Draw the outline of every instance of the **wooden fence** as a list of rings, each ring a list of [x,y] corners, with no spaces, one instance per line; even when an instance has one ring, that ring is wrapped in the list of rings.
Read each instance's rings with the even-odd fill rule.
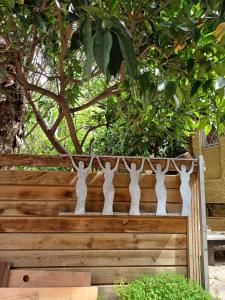
[[[74,215],[76,200],[75,185],[77,181],[77,173],[68,171],[36,171],[0,170],[0,258],[9,261],[13,264],[9,285],[15,286],[20,276],[32,269],[61,269],[85,271],[92,271],[92,284],[100,286],[100,292],[113,298],[112,285],[121,279],[132,280],[144,274],[155,274],[163,272],[176,272],[184,274],[199,283],[208,288],[207,267],[207,249],[205,236],[204,193],[200,190],[199,171],[199,162],[194,160],[195,165],[190,178],[190,185],[192,197],[190,216],[181,216],[183,201],[180,191],[181,183],[172,160],[169,164],[168,172],[165,178],[165,185],[167,194],[166,205],[167,216],[156,216],[158,201],[156,186],[156,175],[150,173],[151,168],[147,161],[144,164],[144,170],[139,177],[139,184],[141,192],[140,203],[140,215],[135,216],[129,215],[131,196],[129,189],[130,177],[129,173],[124,172],[124,164],[121,159],[118,167],[121,172],[114,175],[113,184],[115,191],[113,206],[113,215],[101,215],[104,205],[104,195],[103,191],[104,177],[102,173],[98,171],[99,167],[97,160],[93,160],[92,170],[87,177],[86,215]],[[71,160],[67,157],[49,157],[14,155],[0,155],[0,166],[72,167]],[[190,170],[192,160],[176,160],[176,164],[179,168],[183,164]],[[158,163],[165,167],[168,160],[158,159],[152,159],[153,167]],[[128,164],[135,162],[139,167],[142,161],[137,158],[125,158]],[[116,158],[110,157],[100,157],[102,164],[109,160],[113,164]],[[83,160],[88,166],[90,157],[76,157],[77,161]]]

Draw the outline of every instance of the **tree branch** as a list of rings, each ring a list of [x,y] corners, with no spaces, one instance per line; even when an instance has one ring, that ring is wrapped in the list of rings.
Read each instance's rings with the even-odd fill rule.
[[[54,135],[52,135],[48,129],[48,128],[37,107],[37,104],[32,101],[32,98],[29,92],[27,91],[25,91],[26,99],[27,97],[28,102],[31,106],[35,115],[37,121],[41,128],[45,134],[47,138],[58,152],[61,154],[65,154],[67,153],[66,149],[59,144]]]
[[[71,110],[71,112],[76,112],[81,111],[88,108],[89,107],[103,99],[104,99],[111,96],[116,96],[120,94],[122,92],[118,90],[112,91],[117,88],[118,88],[118,84],[115,84],[115,85],[109,88],[105,91],[88,102],[82,105]]]
[[[81,142],[81,143],[82,148],[90,132],[92,132],[92,131],[104,126],[107,126],[107,124],[103,123],[105,124],[100,124],[90,127],[86,132]]]
[[[31,84],[27,81],[22,70],[22,65],[21,65],[19,53],[17,53],[17,57],[15,57],[15,62],[19,76],[18,80],[24,88],[26,91],[31,90],[47,96],[52,99],[56,101],[62,109],[62,111],[65,117],[73,143],[75,147],[77,153],[80,154],[82,153],[82,148],[77,137],[75,127],[73,121],[68,103],[65,100],[65,98],[41,87]]]

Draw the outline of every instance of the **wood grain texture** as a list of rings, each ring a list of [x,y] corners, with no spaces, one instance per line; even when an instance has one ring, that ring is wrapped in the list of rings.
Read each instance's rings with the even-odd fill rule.
[[[6,287],[18,287],[22,288],[33,287],[87,287],[91,285],[91,273],[89,272],[62,271],[45,270],[13,270],[10,274],[8,283]]]
[[[27,200],[46,200],[51,201],[62,200],[68,200],[73,201],[76,199],[75,188],[72,186],[63,187],[57,186],[22,186],[10,185],[12,186],[3,185],[0,189],[0,200],[10,201]],[[96,187],[89,187],[87,195],[87,201],[103,201],[104,197],[103,193],[102,188]],[[141,188],[141,202],[157,202],[156,194],[154,189],[150,188]],[[130,194],[128,188],[116,188],[115,193],[114,202],[118,201],[122,202],[126,201],[130,202]],[[181,198],[179,190],[175,189],[169,189],[167,192],[167,202],[177,203],[181,203]]]
[[[168,233],[187,233],[187,217],[150,217],[114,216],[113,217],[107,216],[102,216],[98,217],[94,216],[74,216],[70,217],[66,216],[62,216],[58,217],[0,217],[0,232],[51,232],[121,232],[125,232]]]
[[[69,212],[73,213],[75,209],[76,201],[32,201],[26,200],[28,201],[0,201],[0,216],[57,216],[64,212]],[[104,205],[103,201],[86,201],[86,213],[101,213]],[[130,208],[130,202],[124,201],[123,202],[115,201],[113,204],[113,209],[114,213],[128,213]],[[157,203],[145,202],[140,202],[140,213],[155,213],[157,208]],[[167,203],[166,208],[168,213],[181,213],[182,204],[180,203]]]
[[[54,185],[61,186],[74,186],[76,182],[77,177],[75,172],[38,171],[0,171],[0,185],[45,185],[50,186]],[[96,173],[92,172],[87,177],[86,181],[88,186],[95,187],[102,187],[104,182],[104,176],[101,172]],[[114,187],[126,187],[128,188],[130,180],[129,174],[125,173],[115,173],[113,181]],[[156,180],[154,175],[140,175],[139,183],[141,188],[143,187],[148,188],[154,188]],[[176,175],[167,175],[165,179],[165,184],[166,188],[179,188],[180,182],[180,176]]]
[[[176,272],[182,274],[187,275],[187,266],[155,266],[151,267],[147,266],[143,267],[136,267],[120,266],[115,267],[89,267],[61,268],[48,268],[45,270],[71,270],[79,272],[91,272],[92,276],[92,285],[113,285],[116,281],[120,281],[122,279],[129,281],[133,280],[141,276],[146,275],[154,275],[164,273],[172,272]],[[23,270],[29,270],[31,269],[20,269]],[[36,270],[33,267],[32,270]]]
[[[0,166],[25,166],[42,167],[40,166],[47,167],[72,167],[71,159],[67,156],[47,156],[35,155],[13,154],[0,154]],[[190,166],[193,160],[196,164],[195,169],[197,172],[197,159],[175,159],[178,166],[184,164]],[[110,162],[113,166],[116,162],[117,157],[107,156],[101,156],[101,163]],[[72,156],[76,162],[77,161],[81,160],[88,164],[90,160],[90,156],[81,155]],[[125,157],[128,163],[134,162],[139,166],[141,163],[141,159],[137,157]],[[152,158],[153,162],[162,164],[164,166],[168,160],[160,158]],[[98,163],[96,159],[94,159],[93,164],[94,167],[99,167]],[[175,170],[174,166],[171,161],[169,170]],[[124,169],[124,165],[121,159],[119,167]],[[149,165],[146,161],[144,168],[149,169]]]
[[[208,217],[207,220],[207,224],[210,230],[215,231],[224,231],[225,225],[225,217]]]
[[[150,234],[140,233],[142,234],[134,233],[61,233],[4,233],[0,235],[0,250],[77,250],[87,250],[91,249],[95,250],[111,250],[122,249],[126,250],[151,249],[187,249],[187,234]]]
[[[0,255],[1,259],[10,261],[13,265],[13,267],[19,268],[44,267],[70,267],[93,266],[108,266],[108,267],[121,265],[126,266],[147,266],[167,265],[173,266],[178,265],[182,266],[187,265],[187,255],[186,250],[51,250],[45,250],[39,251],[37,250],[29,251],[23,250],[25,251],[0,251]]]
[[[69,300],[67,299],[74,300],[97,300],[98,288],[96,287],[57,287],[53,288],[22,288],[24,289],[18,288],[0,288],[0,299],[9,300],[29,300],[33,299],[38,300]]]
[[[10,271],[10,263],[5,261],[0,261],[0,287],[6,287],[7,285],[8,280]]]

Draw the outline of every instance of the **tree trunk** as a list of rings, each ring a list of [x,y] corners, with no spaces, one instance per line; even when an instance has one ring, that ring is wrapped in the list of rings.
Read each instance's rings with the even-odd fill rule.
[[[2,83],[1,88],[2,93],[0,96],[0,153],[13,153],[16,147],[20,146],[21,140],[23,133],[23,121],[25,113],[25,98],[20,87],[15,83],[10,84]]]

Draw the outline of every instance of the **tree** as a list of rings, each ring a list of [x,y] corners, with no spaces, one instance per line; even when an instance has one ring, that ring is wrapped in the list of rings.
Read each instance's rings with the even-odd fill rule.
[[[225,7],[224,1],[186,1],[182,0],[166,1],[114,1],[110,0],[100,1],[44,1],[23,1],[5,0],[2,5],[1,24],[1,36],[10,44],[6,51],[1,52],[1,61],[8,57],[12,65],[16,68],[15,72],[7,72],[22,89],[30,108],[35,115],[38,124],[56,151],[64,154],[67,150],[79,153],[99,148],[95,139],[101,134],[102,141],[107,141],[110,132],[116,136],[118,131],[126,133],[126,127],[129,123],[129,138],[133,141],[133,145],[141,144],[146,149],[145,142],[153,145],[147,151],[156,153],[157,143],[164,144],[172,143],[178,139],[180,145],[196,128],[204,128],[209,132],[213,123],[221,134],[224,130],[225,107],[224,102],[224,58],[223,19]],[[36,127],[30,110],[25,121],[31,125],[26,135]],[[171,130],[177,130],[174,135]],[[98,132],[94,137],[93,132]],[[142,149],[139,153],[146,152]]]

